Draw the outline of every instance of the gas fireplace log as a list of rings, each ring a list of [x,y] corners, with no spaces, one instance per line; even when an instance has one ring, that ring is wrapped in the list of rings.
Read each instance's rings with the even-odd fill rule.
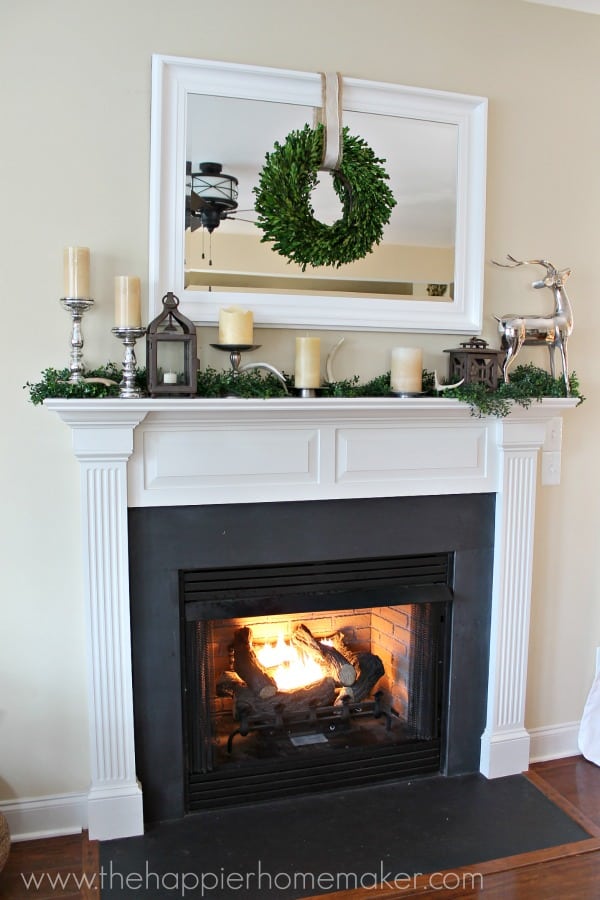
[[[333,646],[349,663],[353,665],[357,673],[359,669],[359,663],[356,653],[347,646],[345,636],[343,632],[339,631],[327,637],[327,641],[331,641]]]
[[[292,633],[292,642],[308,656],[324,666],[336,683],[345,686],[353,685],[356,680],[357,673],[354,667],[335,647],[329,646],[316,639],[305,624],[299,624]]]
[[[367,652],[358,652],[357,657],[360,671],[356,682],[352,687],[354,694],[354,700],[359,701],[369,696],[372,690],[385,672],[384,666],[381,659],[377,655]]]
[[[284,715],[306,714],[311,707],[330,706],[334,700],[336,691],[334,679],[328,677],[311,685],[288,692],[279,692],[274,696],[264,699],[257,696],[239,677],[236,672],[226,671],[218,679],[216,691],[219,696],[229,696],[234,698],[233,717],[237,720],[243,717],[255,717],[268,720],[274,718],[279,711]]]
[[[216,694],[220,697],[234,697],[236,689],[244,688],[248,689],[246,684],[234,670],[226,670],[218,677],[216,684]]]
[[[234,661],[234,669],[256,695],[262,699],[267,699],[274,696],[277,692],[276,683],[260,664],[252,647],[252,637],[250,628],[243,627],[236,630],[233,641]]]
[[[340,692],[336,701],[336,705],[340,705],[343,701],[343,697],[348,697],[350,701],[356,703],[368,698],[376,684],[383,675],[385,671],[382,661],[377,655],[366,652],[358,652],[355,656],[359,673],[356,682],[351,686],[345,688]]]
[[[379,679],[383,676],[385,672],[383,664],[380,658],[374,654],[364,651],[355,652],[348,647],[343,632],[336,632],[328,638],[336,649],[355,667],[358,676],[356,682],[339,694],[336,702],[342,702],[342,696],[348,696],[351,700],[358,702],[368,697]]]

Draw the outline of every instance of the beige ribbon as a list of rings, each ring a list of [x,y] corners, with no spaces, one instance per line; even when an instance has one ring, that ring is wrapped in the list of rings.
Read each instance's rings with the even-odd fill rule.
[[[322,89],[322,105],[319,118],[325,128],[324,135],[323,159],[320,167],[320,171],[335,171],[341,166],[343,149],[342,142],[342,77],[340,73],[321,73]]]

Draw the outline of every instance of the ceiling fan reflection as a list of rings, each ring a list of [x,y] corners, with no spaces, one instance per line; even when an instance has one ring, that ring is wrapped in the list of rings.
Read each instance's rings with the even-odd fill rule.
[[[193,231],[201,227],[205,228],[210,234],[227,218],[251,222],[253,221],[232,215],[236,212],[250,212],[254,210],[238,210],[238,179],[223,172],[221,163],[207,162],[199,163],[198,170],[193,171],[192,164],[189,160],[186,164],[186,227]]]

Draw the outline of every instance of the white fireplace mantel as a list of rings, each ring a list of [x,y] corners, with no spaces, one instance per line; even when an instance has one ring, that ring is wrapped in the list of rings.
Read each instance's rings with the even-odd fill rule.
[[[530,738],[524,723],[536,483],[540,456],[541,484],[559,483],[563,412],[577,405],[576,399],[546,399],[525,409],[517,405],[506,419],[472,417],[469,407],[455,400],[428,398],[303,399],[288,398],[263,400],[230,399],[46,400],[44,404],[72,428],[74,452],[80,462],[85,605],[88,636],[88,668],[90,709],[91,785],[88,797],[88,827],[91,838],[108,839],[143,833],[142,788],[136,779],[131,668],[127,506],[160,506],[493,492],[497,494],[487,724],[482,739],[481,772],[489,778],[519,773],[528,767]]]

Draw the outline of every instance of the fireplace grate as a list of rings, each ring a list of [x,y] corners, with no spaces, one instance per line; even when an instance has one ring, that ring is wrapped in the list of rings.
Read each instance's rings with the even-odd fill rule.
[[[234,738],[238,735],[245,737],[252,732],[275,731],[285,734],[294,726],[298,728],[304,726],[313,728],[329,724],[331,728],[338,729],[348,728],[354,720],[365,717],[375,719],[385,718],[386,730],[391,731],[393,719],[393,713],[383,701],[383,691],[377,691],[372,701],[361,701],[357,703],[350,703],[347,696],[340,706],[311,707],[305,715],[286,716],[282,710],[269,717],[248,716],[243,713],[240,717],[240,725],[231,732],[227,741],[227,753],[232,754]],[[314,737],[326,740],[320,730],[313,735],[297,735],[296,744],[322,743],[320,739],[315,741]],[[292,735],[291,742],[296,741]],[[302,741],[302,737],[309,738]]]

